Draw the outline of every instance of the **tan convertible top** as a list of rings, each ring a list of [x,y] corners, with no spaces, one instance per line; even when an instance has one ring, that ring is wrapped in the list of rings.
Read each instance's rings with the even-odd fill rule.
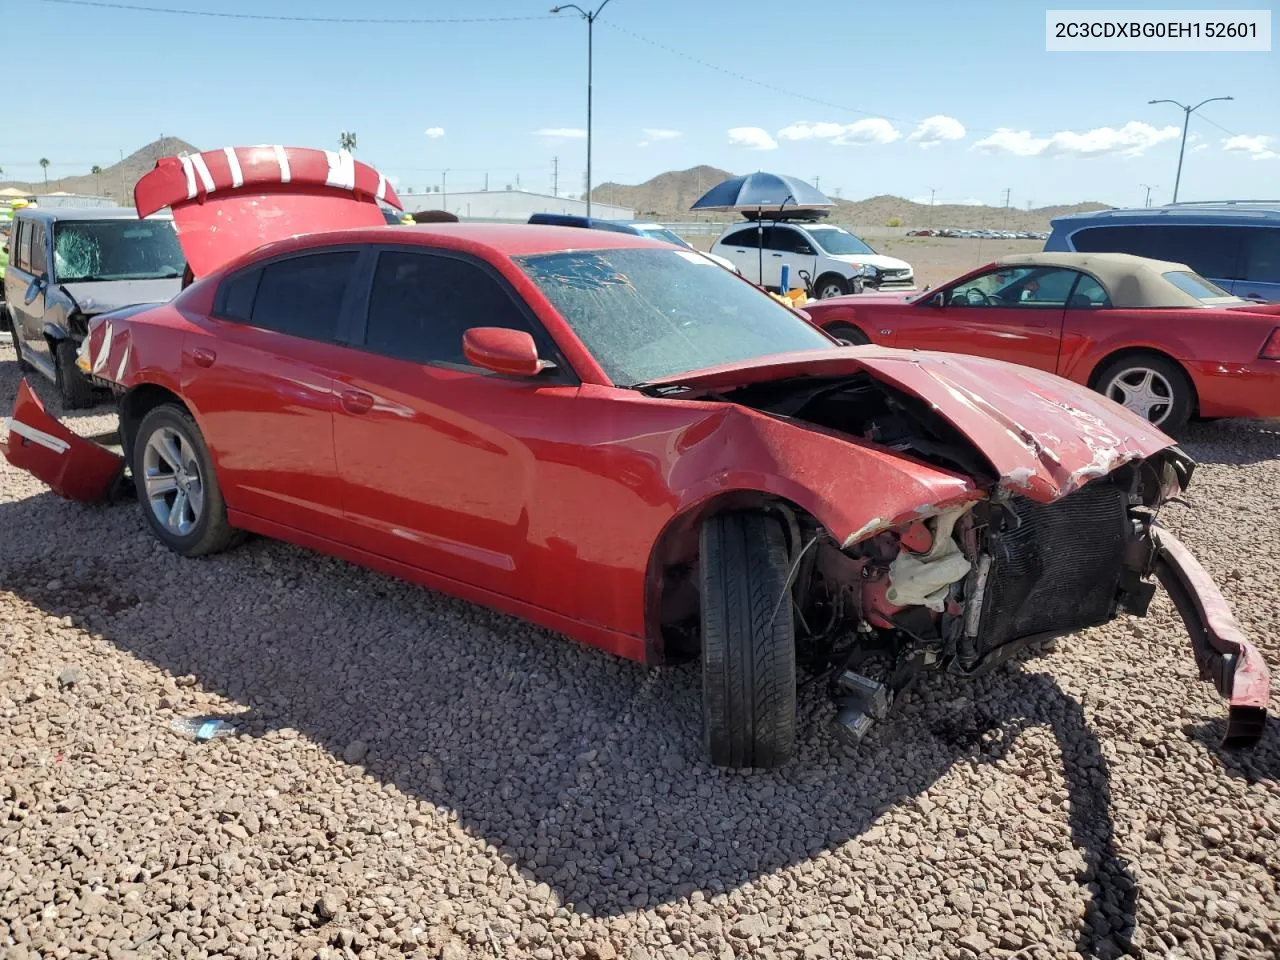
[[[1222,298],[1209,301],[1201,300],[1185,292],[1163,277],[1165,272],[1185,272],[1194,274],[1193,270],[1185,264],[1156,260],[1127,254],[1109,253],[1045,252],[1008,256],[995,261],[999,266],[1026,266],[1059,267],[1085,272],[1096,278],[1109,295],[1113,308],[1141,308],[1200,307],[1224,302]]]

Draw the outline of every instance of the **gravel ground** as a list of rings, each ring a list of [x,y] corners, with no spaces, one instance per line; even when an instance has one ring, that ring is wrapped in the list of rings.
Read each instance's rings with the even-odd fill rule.
[[[1275,723],[1252,755],[1217,750],[1224,710],[1210,686],[1196,681],[1185,635],[1162,594],[1145,621],[1129,619],[1069,639],[978,682],[932,678],[857,752],[841,747],[826,730],[831,710],[816,694],[804,701],[800,758],[780,773],[726,774],[700,762],[697,667],[648,671],[499,615],[265,539],[204,561],[183,560],[158,547],[132,504],[93,509],[62,501],[0,459],[0,954],[6,958],[265,957],[623,958],[1030,957],[1118,956],[1275,958],[1280,950],[1280,733]],[[1280,662],[1280,424],[1222,423],[1193,426],[1185,445],[1203,463],[1184,506],[1170,506],[1166,517],[1216,576],[1274,669]],[[233,721],[237,735],[199,744],[169,728],[174,719],[212,715]],[[9,410],[19,378],[10,346],[0,344],[0,407]],[[68,421],[88,435],[114,425],[106,405]]]

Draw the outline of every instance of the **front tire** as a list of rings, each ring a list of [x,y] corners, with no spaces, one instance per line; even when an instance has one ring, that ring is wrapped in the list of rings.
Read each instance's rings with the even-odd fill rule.
[[[1189,420],[1194,408],[1193,388],[1187,375],[1177,363],[1163,356],[1148,353],[1134,354],[1111,361],[1098,371],[1093,380],[1094,390],[1143,417],[1166,433],[1181,430]]]
[[[93,383],[76,367],[76,358],[77,346],[72,340],[58,340],[54,346],[53,355],[55,370],[55,380],[62,406],[68,410],[88,408],[94,404],[95,400]]]
[[[853,290],[852,284],[845,278],[837,274],[823,274],[814,285],[815,298],[821,300],[850,294]]]
[[[783,765],[795,753],[797,700],[795,635],[788,583],[788,562],[785,538],[781,523],[764,513],[728,513],[710,518],[702,525],[700,543],[701,627],[702,648],[704,736],[711,763],[721,766],[771,768]]]
[[[158,539],[175,552],[187,557],[196,557],[219,552],[233,543],[238,533],[228,523],[226,510],[209,453],[198,426],[186,410],[172,403],[153,408],[142,420],[134,437],[130,458],[138,498],[149,526]]]

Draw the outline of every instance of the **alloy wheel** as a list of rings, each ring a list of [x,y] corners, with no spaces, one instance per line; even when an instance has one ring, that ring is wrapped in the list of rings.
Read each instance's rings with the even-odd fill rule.
[[[199,465],[193,446],[177,430],[163,425],[149,436],[143,455],[143,482],[150,507],[158,521],[173,534],[184,537],[190,534],[200,519],[204,505],[204,489]]]
[[[1121,370],[1105,388],[1105,395],[1158,426],[1168,418],[1174,406],[1174,390],[1168,380],[1158,371],[1145,367],[1135,367]]]

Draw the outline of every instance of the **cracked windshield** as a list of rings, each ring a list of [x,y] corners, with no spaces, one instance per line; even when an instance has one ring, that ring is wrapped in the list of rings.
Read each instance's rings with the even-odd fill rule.
[[[185,261],[172,221],[139,222],[131,220],[88,220],[56,223],[54,237],[55,276],[61,283],[76,282],[172,278],[182,276]]]

